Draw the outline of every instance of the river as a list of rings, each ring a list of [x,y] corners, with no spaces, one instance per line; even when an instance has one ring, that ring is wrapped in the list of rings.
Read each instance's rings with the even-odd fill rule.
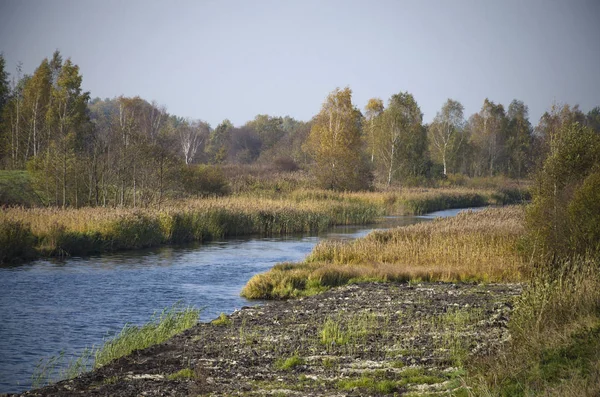
[[[277,263],[288,261],[301,261],[321,239],[352,239],[361,237],[373,230],[418,223],[432,218],[454,216],[460,210],[446,210],[423,216],[388,217],[373,225],[336,227],[317,236],[292,236],[272,238],[247,237],[182,246],[170,246],[81,258],[74,257],[63,260],[40,260],[17,266],[0,268],[0,393],[18,392],[31,388],[31,376],[39,360],[63,352],[66,357],[72,357],[87,347],[100,345],[106,337],[119,332],[126,323],[142,324],[148,321],[154,313],[179,302],[186,306],[202,307],[201,321],[210,321],[222,312],[229,313],[242,306],[260,303],[256,301],[249,301],[239,296],[240,290],[253,275],[267,270]]]

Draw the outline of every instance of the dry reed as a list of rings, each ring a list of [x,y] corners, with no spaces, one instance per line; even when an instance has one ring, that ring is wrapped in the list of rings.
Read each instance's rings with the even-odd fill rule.
[[[525,261],[522,254],[517,250],[523,231],[523,209],[519,207],[489,208],[479,212],[461,212],[456,218],[438,219],[433,222],[402,227],[386,231],[373,232],[364,238],[349,242],[327,241],[319,243],[303,263],[279,265],[267,272],[253,277],[241,293],[248,298],[283,298],[319,292],[325,288],[361,280],[402,281],[412,280],[435,281],[522,281],[525,277]]]

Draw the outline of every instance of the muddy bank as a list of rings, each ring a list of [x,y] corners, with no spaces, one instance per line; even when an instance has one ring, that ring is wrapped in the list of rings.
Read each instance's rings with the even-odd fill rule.
[[[518,284],[468,284],[424,283],[420,284],[368,283],[341,287],[313,297],[284,302],[272,302],[262,306],[244,308],[209,324],[200,324],[163,344],[139,351],[78,378],[22,394],[26,396],[101,396],[292,395],[398,395],[461,389],[464,372],[460,367],[469,356],[485,354],[498,347],[510,337],[506,327],[513,300],[522,290]]]

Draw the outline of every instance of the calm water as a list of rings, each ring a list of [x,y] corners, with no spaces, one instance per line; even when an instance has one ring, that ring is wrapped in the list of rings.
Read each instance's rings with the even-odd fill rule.
[[[62,261],[41,260],[15,267],[0,268],[0,393],[23,391],[29,388],[31,375],[39,359],[64,351],[67,356],[76,354],[86,347],[101,344],[104,338],[121,330],[126,323],[143,324],[156,312],[177,302],[187,305],[206,308],[201,312],[201,321],[209,321],[222,312],[228,313],[243,306],[261,303],[244,299],[239,296],[240,290],[253,275],[267,270],[277,263],[285,261],[300,261],[308,254],[319,240],[324,238],[351,239],[363,236],[374,229],[382,229],[425,221],[436,216],[453,216],[460,210],[447,210],[420,217],[390,217],[368,227],[337,227],[319,236],[299,236],[293,237],[232,239],[200,245],[169,247],[82,258],[72,258]]]

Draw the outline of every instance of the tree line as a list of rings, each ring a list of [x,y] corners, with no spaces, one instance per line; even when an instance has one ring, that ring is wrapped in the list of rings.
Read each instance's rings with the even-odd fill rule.
[[[166,195],[214,193],[223,188],[223,178],[218,166],[229,164],[264,164],[282,171],[311,170],[321,187],[342,190],[370,189],[374,182],[387,185],[415,185],[450,175],[524,177],[547,156],[553,141],[563,125],[574,122],[600,132],[600,106],[585,114],[576,106],[555,105],[543,115],[535,128],[530,124],[527,106],[521,101],[513,100],[507,108],[486,98],[479,112],[465,119],[463,104],[449,98],[430,124],[425,124],[417,100],[408,91],[392,95],[386,104],[379,98],[371,98],[362,111],[353,104],[350,88],[337,89],[328,95],[319,113],[306,123],[292,118],[260,115],[237,128],[227,119],[214,128],[204,121],[187,119],[168,113],[165,107],[138,97],[93,98],[81,89],[82,77],[79,67],[57,51],[49,58],[44,59],[31,75],[22,75],[21,65],[12,75],[7,72],[4,58],[0,54],[0,166],[5,169],[28,169],[39,191],[43,192],[48,204],[62,206],[104,205],[119,206],[147,206],[161,203]]]

